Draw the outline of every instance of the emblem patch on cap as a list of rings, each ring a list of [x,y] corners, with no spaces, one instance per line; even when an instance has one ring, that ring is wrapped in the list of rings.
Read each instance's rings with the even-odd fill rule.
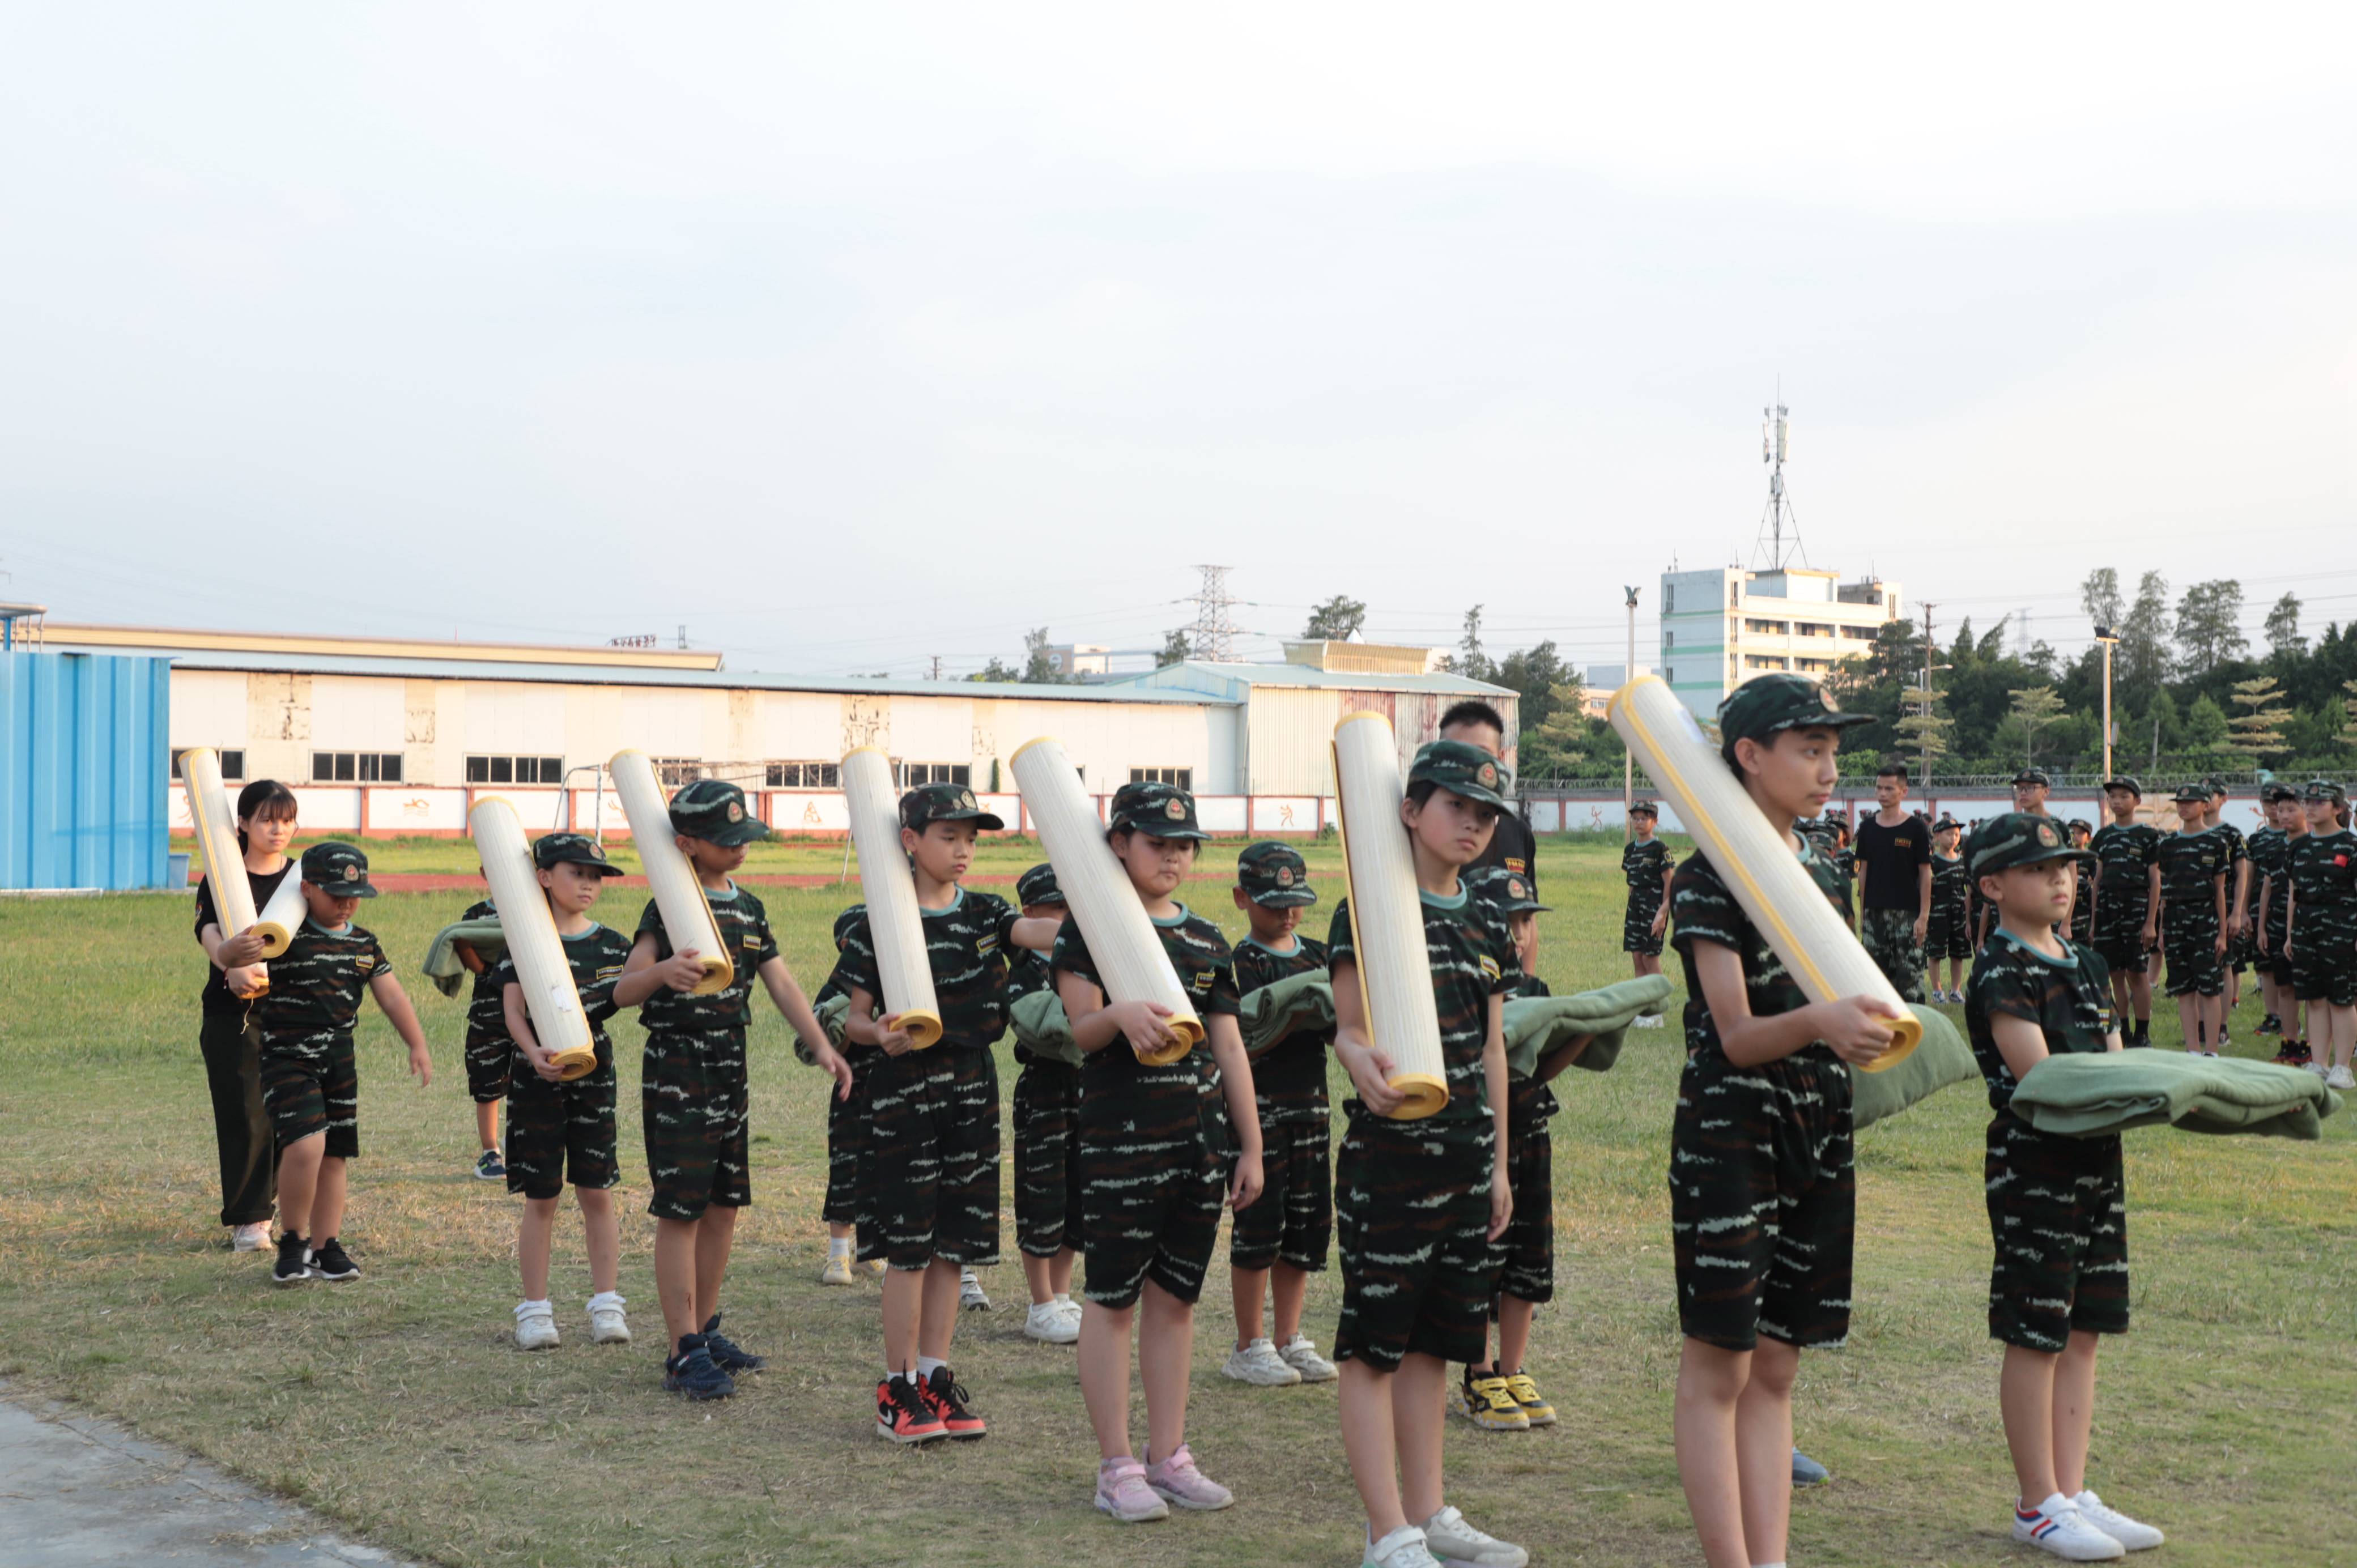
[[[2058,835],[2050,825],[2041,822],[2035,831],[2041,845],[2047,847],[2056,847],[2059,843]]]
[[[1510,897],[1518,899],[1527,897],[1525,885],[1519,877],[1510,877],[1507,886]]]
[[[1173,821],[1183,821],[1187,813],[1185,803],[1175,797],[1167,801],[1165,809],[1166,817]]]
[[[960,810],[972,811],[977,809],[974,795],[969,790],[962,790],[958,798],[958,806]]]
[[[1484,762],[1479,768],[1476,775],[1477,781],[1483,787],[1494,789],[1498,779],[1497,770],[1494,764]]]
[[[1281,865],[1276,868],[1274,877],[1278,887],[1290,887],[1294,880],[1294,875],[1291,866]]]
[[[742,821],[745,814],[740,801],[731,800],[726,806],[726,815],[729,822],[734,822]]]

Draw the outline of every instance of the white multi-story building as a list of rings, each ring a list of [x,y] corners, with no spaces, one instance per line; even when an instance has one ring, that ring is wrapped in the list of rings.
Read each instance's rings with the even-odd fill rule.
[[[1732,567],[1662,574],[1659,668],[1678,697],[1701,718],[1712,718],[1726,694],[1752,675],[1773,671],[1791,671],[1823,680],[1842,659],[1862,653],[1885,624],[1901,618],[1902,596],[1899,584],[1870,577],[1844,584],[1836,572],[1789,566],[1770,572]]]

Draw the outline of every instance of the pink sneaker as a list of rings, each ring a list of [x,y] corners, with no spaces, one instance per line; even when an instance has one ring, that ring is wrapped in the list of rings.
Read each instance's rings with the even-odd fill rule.
[[[1204,1477],[1196,1466],[1189,1445],[1182,1444],[1165,1460],[1146,1471],[1146,1479],[1152,1491],[1168,1502],[1184,1509],[1210,1511],[1226,1509],[1234,1502],[1232,1492]]]
[[[1132,1456],[1101,1462],[1093,1505],[1120,1522],[1143,1522],[1168,1518],[1168,1508],[1147,1484],[1146,1468]]]

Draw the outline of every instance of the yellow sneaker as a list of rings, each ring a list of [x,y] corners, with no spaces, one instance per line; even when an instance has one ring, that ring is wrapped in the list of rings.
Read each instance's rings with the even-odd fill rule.
[[[830,1255],[821,1275],[821,1283],[824,1285],[851,1286],[856,1283],[853,1264],[849,1259]]]
[[[1530,1423],[1527,1416],[1512,1395],[1503,1378],[1492,1375],[1453,1384],[1448,1402],[1451,1412],[1463,1416],[1481,1429],[1498,1432],[1527,1431]]]
[[[1524,1372],[1518,1372],[1503,1379],[1510,1396],[1523,1413],[1527,1425],[1534,1427],[1555,1423],[1558,1418],[1555,1408],[1541,1396],[1532,1378]]]
[[[856,1263],[855,1268],[867,1278],[879,1280],[887,1273],[888,1265],[883,1259],[871,1259]]]

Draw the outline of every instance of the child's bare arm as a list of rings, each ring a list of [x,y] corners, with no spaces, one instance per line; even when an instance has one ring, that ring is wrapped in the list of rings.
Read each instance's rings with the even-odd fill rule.
[[[388,970],[378,972],[369,982],[370,992],[409,1049],[410,1070],[418,1079],[420,1089],[430,1086],[432,1072],[429,1047],[413,1006],[394,974]]]
[[[1991,1036],[2007,1066],[2018,1082],[2026,1078],[2030,1070],[2050,1055],[2041,1027],[2032,1020],[1999,1014],[1990,1017]]]
[[[848,991],[848,1009],[845,1024],[845,1037],[855,1044],[877,1047],[893,1057],[904,1055],[915,1047],[911,1035],[899,1027],[899,1013],[875,1017],[876,999],[862,987],[853,986]]]
[[[653,931],[640,932],[612,992],[616,1008],[638,1006],[665,987],[682,993],[692,992],[704,977],[697,950],[689,949],[666,961],[658,957],[659,943]]]
[[[502,987],[502,1012],[510,1037],[522,1052],[537,1075],[551,1082],[562,1081],[562,1076],[551,1054],[541,1046],[533,1028],[521,983],[511,980]]]
[[[1051,950],[1062,924],[1062,917],[1042,918],[1027,917],[1013,921],[1009,929],[1009,940],[1014,945],[1036,951],[1047,952]]]
[[[1887,1002],[1862,996],[1810,1004],[1788,1013],[1760,1018],[1751,1014],[1739,956],[1733,948],[1696,937],[1691,950],[1698,980],[1727,1059],[1736,1066],[1754,1066],[1785,1058],[1822,1038],[1842,1059],[1855,1064],[1873,1060],[1890,1043],[1891,1032],[1881,1019],[1899,1016]]]
[[[1492,993],[1488,1000],[1483,1060],[1486,1095],[1494,1125],[1494,1147],[1488,1238],[1494,1241],[1504,1233],[1512,1219],[1512,1205],[1509,1166],[1509,1107],[1511,1085],[1502,1030],[1503,995]]]
[[[1407,1097],[1388,1083],[1397,1063],[1372,1044],[1360,988],[1355,960],[1346,958],[1332,961],[1330,971],[1337,1025],[1334,1050],[1361,1101],[1372,1113],[1387,1116],[1398,1109]]]
[[[773,955],[760,962],[757,972],[772,1002],[810,1050],[817,1066],[835,1079],[837,1099],[847,1100],[853,1082],[852,1070],[815,1017],[814,1012],[780,956]]]
[[[1264,1187],[1263,1147],[1252,1068],[1243,1044],[1237,1017],[1225,1014],[1211,1014],[1204,1019],[1208,1044],[1222,1075],[1222,1090],[1239,1156],[1229,1191],[1232,1207],[1239,1210],[1256,1201]]]
[[[1167,1048],[1180,1038],[1167,1022],[1173,1015],[1169,1008],[1151,1002],[1110,1003],[1100,986],[1070,972],[1057,971],[1054,975],[1059,999],[1063,1003],[1076,1046],[1085,1056],[1104,1048],[1117,1039],[1126,1039],[1134,1051],[1144,1052]]]

